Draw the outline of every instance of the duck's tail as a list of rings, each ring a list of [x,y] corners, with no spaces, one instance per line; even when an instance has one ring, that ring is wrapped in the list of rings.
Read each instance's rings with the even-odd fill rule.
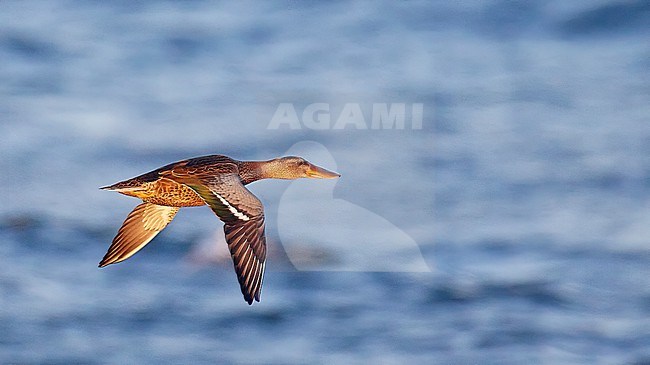
[[[133,179],[119,182],[112,185],[101,187],[99,188],[102,190],[125,192],[133,191],[142,190],[142,183]]]

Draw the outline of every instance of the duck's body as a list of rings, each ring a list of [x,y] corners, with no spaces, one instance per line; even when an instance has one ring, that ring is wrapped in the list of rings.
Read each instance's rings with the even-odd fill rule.
[[[197,175],[215,176],[229,171],[232,165],[236,165],[238,175],[244,186],[253,181],[250,177],[253,173],[252,171],[258,162],[248,162],[238,161],[223,155],[211,155],[175,162],[139,176],[102,188],[106,190],[114,190],[126,195],[139,198],[146,202],[159,205],[174,207],[189,207],[206,205],[205,201],[191,188],[184,184],[177,181],[176,175]]]
[[[102,267],[128,259],[154,238],[174,217],[181,207],[208,205],[225,224],[224,229],[244,298],[251,305],[253,300],[259,300],[265,265],[266,249],[264,230],[264,216],[262,203],[243,186],[264,178],[294,179],[302,177],[321,178],[334,178],[340,175],[311,164],[300,157],[286,157],[265,161],[240,161],[221,155],[210,155],[176,162],[136,177],[102,188],[142,199],[143,203],[137,206],[127,217],[107,253],[98,266]]]

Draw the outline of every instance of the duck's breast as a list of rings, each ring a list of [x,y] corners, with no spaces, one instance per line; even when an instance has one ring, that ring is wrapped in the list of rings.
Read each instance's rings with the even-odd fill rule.
[[[196,192],[187,186],[166,178],[162,178],[154,182],[153,182],[148,190],[150,192],[145,196],[141,197],[144,201],[159,205],[178,207],[203,206],[205,203]]]

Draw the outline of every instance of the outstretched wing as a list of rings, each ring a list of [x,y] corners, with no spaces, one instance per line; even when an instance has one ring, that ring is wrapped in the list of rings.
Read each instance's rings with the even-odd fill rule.
[[[246,189],[239,178],[236,164],[224,164],[219,166],[219,174],[213,172],[197,175],[197,171],[172,170],[170,178],[185,184],[193,189],[210,207],[213,211],[224,223],[224,229],[226,238],[240,286],[245,300],[251,305],[254,299],[259,302],[265,269],[266,247],[263,206],[259,199]]]
[[[149,203],[142,203],[135,208],[127,217],[104,257],[98,267],[102,267],[126,260],[137,252],[149,242],[172,221],[179,209],[178,207],[174,207],[162,206]]]

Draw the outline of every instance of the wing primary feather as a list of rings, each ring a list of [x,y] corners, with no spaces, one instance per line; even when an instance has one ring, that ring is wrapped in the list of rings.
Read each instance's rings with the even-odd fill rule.
[[[126,260],[137,252],[148,243],[172,221],[179,209],[175,207],[162,206],[149,203],[142,203],[134,208],[134,210],[128,215],[118,233],[113,240],[105,256],[99,264],[99,268],[112,264]]]
[[[224,223],[224,232],[244,299],[250,304],[255,300],[259,301],[264,272],[266,256],[266,244],[264,222],[264,212],[262,204],[242,183],[239,177],[236,164],[224,164],[217,175],[212,171],[203,175],[195,173],[191,176],[180,171],[174,171],[166,178],[171,178],[192,188]]]

